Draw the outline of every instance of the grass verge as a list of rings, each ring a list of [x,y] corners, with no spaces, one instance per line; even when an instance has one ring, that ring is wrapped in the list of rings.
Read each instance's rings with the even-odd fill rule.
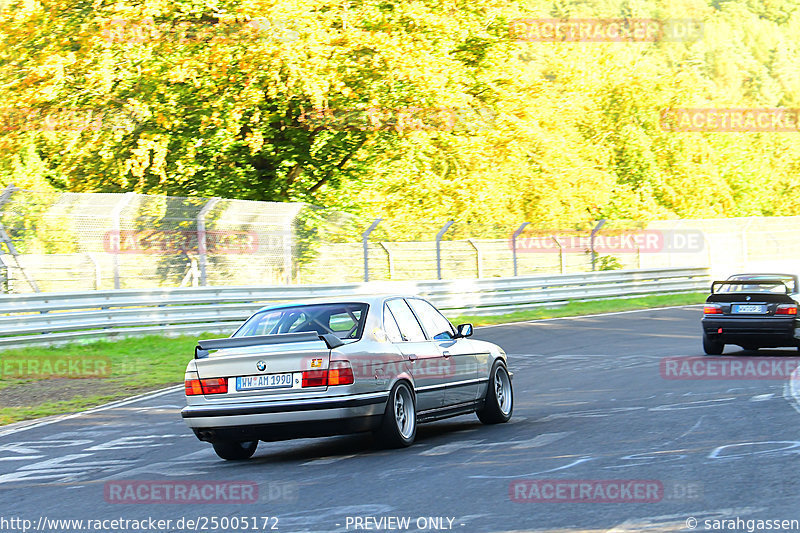
[[[154,335],[113,341],[102,341],[85,344],[72,344],[56,347],[31,347],[0,351],[0,425],[22,420],[79,411],[118,399],[161,388],[182,383],[186,365],[193,356],[197,336],[166,337]],[[88,361],[84,365],[69,367],[69,362]]]
[[[192,356],[198,336],[165,337],[161,336],[147,336],[113,341],[103,341],[86,344],[73,344],[57,347],[34,347],[0,351],[0,425],[36,418],[79,411],[118,399],[182,383],[185,366]],[[683,294],[648,296],[587,302],[571,302],[555,308],[545,308],[493,316],[463,316],[449,317],[456,324],[470,322],[477,326],[551,318],[650,308],[697,304],[705,301],[706,293]],[[56,363],[63,360],[88,361],[93,364],[78,368],[79,373],[65,375],[44,372],[56,368]],[[36,372],[30,372],[32,364],[37,364]],[[211,334],[199,337],[210,338],[220,336]]]

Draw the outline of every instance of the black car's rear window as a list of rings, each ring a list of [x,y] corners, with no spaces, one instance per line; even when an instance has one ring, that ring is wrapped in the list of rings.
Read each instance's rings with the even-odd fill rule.
[[[368,303],[335,303],[328,304],[302,305],[270,309],[258,312],[251,317],[234,333],[233,337],[308,332],[320,334],[332,334],[342,339],[361,339],[368,308]]]

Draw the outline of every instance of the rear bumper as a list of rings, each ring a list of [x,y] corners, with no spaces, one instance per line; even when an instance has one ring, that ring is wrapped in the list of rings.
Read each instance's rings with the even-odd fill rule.
[[[766,347],[795,346],[800,343],[800,339],[795,338],[795,319],[791,317],[703,317],[702,322],[703,332],[710,338],[728,344],[751,344]]]
[[[377,415],[337,420],[327,420],[312,422],[300,422],[265,424],[242,426],[214,427],[204,428],[196,427],[192,429],[199,440],[210,442],[229,440],[242,442],[258,440],[268,442],[302,438],[311,438],[364,432],[376,429],[380,424],[383,417]]]
[[[349,433],[369,430],[379,423],[384,412],[389,392],[384,392],[291,401],[249,402],[209,405],[192,405],[184,408],[180,413],[187,424],[201,440],[246,439],[268,441]]]

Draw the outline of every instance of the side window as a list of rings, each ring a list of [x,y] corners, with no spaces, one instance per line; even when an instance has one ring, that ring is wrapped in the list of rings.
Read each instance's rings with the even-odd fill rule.
[[[396,321],[387,305],[384,305],[383,328],[390,342],[401,342],[403,339]]]
[[[385,303],[389,308],[397,322],[403,340],[417,342],[427,340],[414,315],[404,300],[400,299],[393,299]]]
[[[445,340],[452,339],[455,333],[451,324],[436,308],[426,301],[418,299],[408,299],[407,301],[419,319],[431,339],[440,340]]]

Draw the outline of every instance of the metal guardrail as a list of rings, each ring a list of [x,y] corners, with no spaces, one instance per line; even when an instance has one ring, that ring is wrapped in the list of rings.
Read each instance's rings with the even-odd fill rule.
[[[708,290],[710,280],[708,268],[669,268],[598,272],[577,274],[524,276],[520,277],[470,280],[378,282],[325,285],[254,287],[207,287],[22,294],[0,295],[0,347],[57,343],[68,341],[150,334],[230,333],[258,308],[271,303],[308,299],[382,293],[421,294],[449,314],[478,315],[501,314],[543,306],[564,304],[569,301],[640,296],[646,294],[689,292]]]

